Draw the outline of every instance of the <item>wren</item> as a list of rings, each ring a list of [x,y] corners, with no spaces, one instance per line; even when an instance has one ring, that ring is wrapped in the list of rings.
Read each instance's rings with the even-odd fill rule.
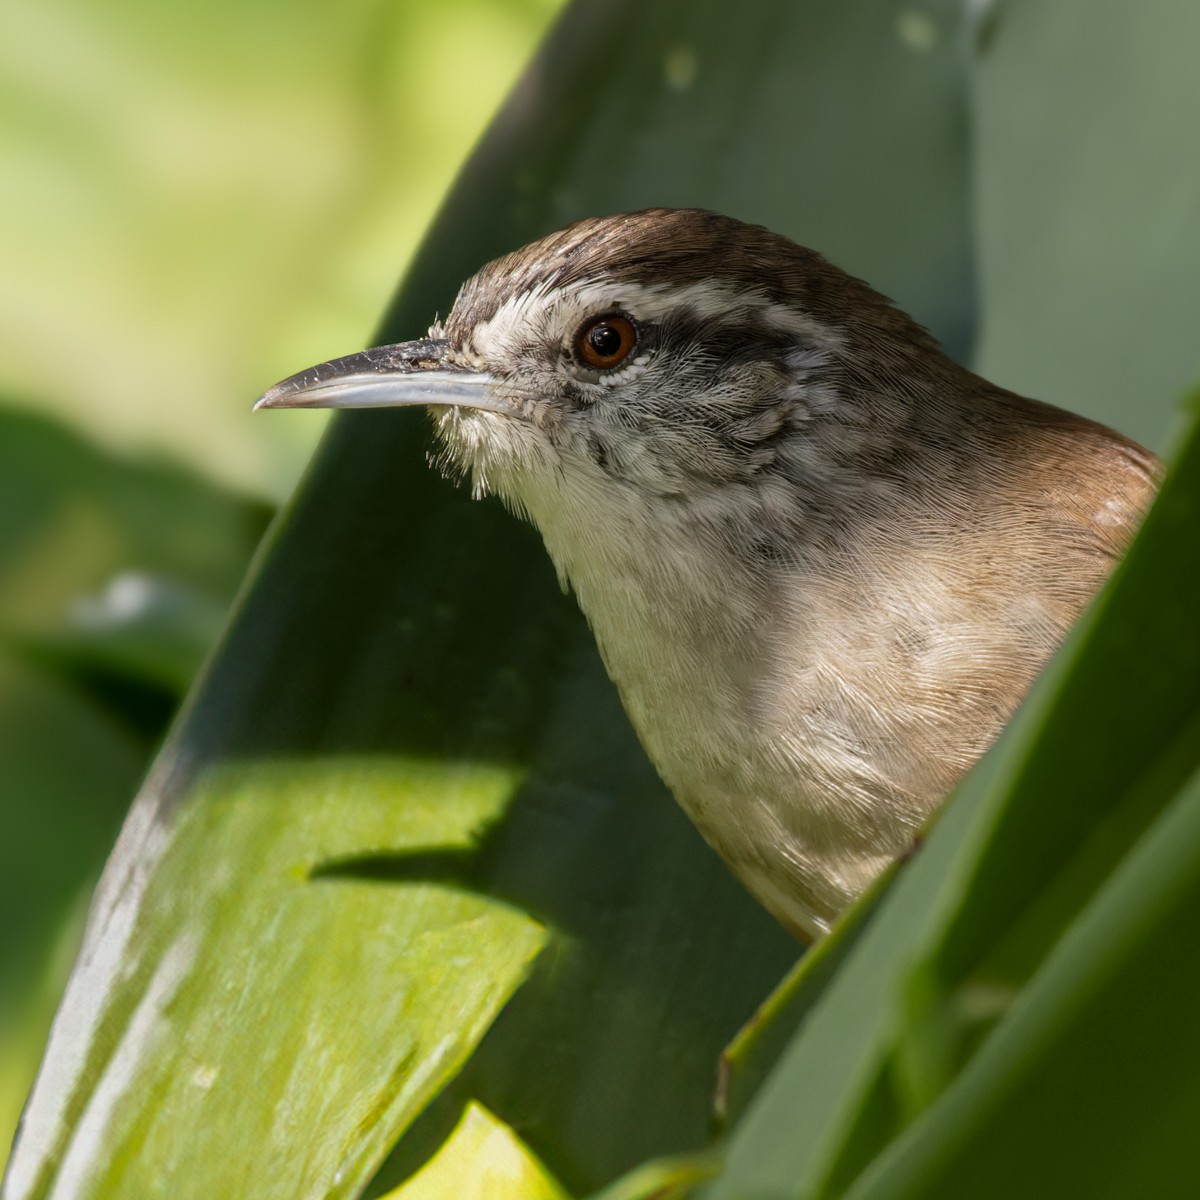
[[[259,401],[260,407],[430,406],[442,463],[536,524],[563,583],[573,589],[646,753],[698,829],[761,903],[799,937],[814,938],[914,839],[928,816],[995,739],[1070,626],[1115,566],[1153,495],[1161,468],[1150,452],[1100,424],[994,386],[950,359],[925,330],[869,286],[780,235],[708,211],[659,209],[582,221],[488,264],[463,285],[448,318],[420,341],[372,349],[312,368],[278,384]]]

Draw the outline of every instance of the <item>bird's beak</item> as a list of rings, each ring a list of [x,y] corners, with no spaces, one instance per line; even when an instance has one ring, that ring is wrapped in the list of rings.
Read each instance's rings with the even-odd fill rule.
[[[366,408],[417,405],[449,406],[488,410],[515,416],[514,407],[490,374],[469,370],[449,358],[450,343],[442,339],[423,339],[373,348],[311,367],[276,384],[255,403],[255,410],[263,408]]]

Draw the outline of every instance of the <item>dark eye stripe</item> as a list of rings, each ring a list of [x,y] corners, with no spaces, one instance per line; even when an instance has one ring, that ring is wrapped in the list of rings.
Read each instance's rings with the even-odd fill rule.
[[[694,309],[684,307],[663,315],[660,327],[659,344],[663,346],[688,347],[712,362],[714,367],[766,361],[783,361],[799,344],[795,335],[776,330],[741,316],[724,319],[699,315]]]

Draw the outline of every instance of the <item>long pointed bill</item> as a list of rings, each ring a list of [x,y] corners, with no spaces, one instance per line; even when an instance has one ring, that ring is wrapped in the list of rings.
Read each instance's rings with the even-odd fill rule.
[[[255,403],[255,410],[263,408],[365,408],[416,405],[456,406],[516,415],[513,404],[506,400],[490,374],[471,371],[448,359],[449,343],[439,339],[423,339],[406,343],[378,347],[314,366],[276,384]]]

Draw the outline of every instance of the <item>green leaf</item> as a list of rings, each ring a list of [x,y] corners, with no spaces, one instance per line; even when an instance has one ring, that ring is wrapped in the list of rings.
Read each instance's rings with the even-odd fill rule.
[[[56,1187],[95,1189],[95,1195],[158,1194],[156,1181],[177,1173],[213,1194],[234,1194],[243,1186],[250,1157],[302,1188],[319,1179],[330,1195],[346,1195],[392,1129],[421,1108],[460,1064],[520,977],[543,938],[539,926],[509,906],[431,881],[391,889],[372,879],[317,874],[330,856],[336,861],[367,846],[399,857],[436,839],[442,854],[470,852],[473,832],[506,802],[514,781],[509,771],[461,766],[450,781],[438,765],[381,770],[368,759],[209,772],[200,784],[205,803],[192,806],[170,830],[125,831],[143,834],[138,876],[124,880],[105,917],[109,941],[96,956],[84,951],[59,1013],[67,1022],[96,1020],[90,1045],[69,1049],[102,1057],[96,1085],[84,1104],[65,1090],[35,1091],[28,1118],[33,1127],[68,1135],[68,1148],[54,1177]],[[107,983],[112,949],[124,950],[117,993],[138,998],[126,1021],[95,1010],[93,987]],[[170,1132],[176,1121],[198,1130],[216,1122],[223,1136],[221,1156],[206,1137],[180,1138]],[[16,1157],[9,1185],[17,1192],[46,1183],[23,1177]],[[268,968],[274,988],[246,993],[247,981]],[[448,786],[461,827],[451,831],[445,815]],[[140,1096],[123,1106],[135,1070]],[[397,787],[407,795],[403,814],[391,801]]]
[[[167,462],[110,456],[45,418],[0,407],[0,632],[54,636],[72,623],[72,607],[80,598],[102,594],[115,577],[127,572],[144,572],[178,581],[224,603],[242,578],[250,551],[265,527],[269,509],[229,493]]]
[[[869,920],[894,882],[896,869],[886,872],[866,894],[838,920],[834,935],[823,938],[806,953],[769,997],[765,1000],[723,1053],[721,1078],[714,1102],[718,1131],[723,1132],[726,1125],[736,1123],[773,1068],[792,1037],[820,999],[865,930]]]
[[[381,1200],[444,1200],[448,1196],[460,1200],[569,1200],[568,1196],[511,1130],[480,1105],[472,1103],[435,1157],[415,1176],[389,1193]]]
[[[159,690],[174,700],[184,694],[224,625],[225,607],[215,597],[178,580],[129,570],[113,577],[100,594],[77,597],[71,605],[65,627],[50,633],[12,634],[10,640],[13,648],[50,669],[67,675],[99,692],[106,682],[123,682]]]
[[[13,1161],[9,1197],[40,1196],[65,1178],[82,1195],[208,1195],[233,1186],[261,1197],[355,1195],[390,1144],[467,1054],[547,932],[535,969],[457,1079],[405,1137],[377,1189],[412,1176],[477,1097],[574,1191],[595,1187],[645,1157],[703,1146],[719,1052],[795,958],[797,948],[744,894],[672,803],[638,749],[580,618],[559,593],[535,536],[490,504],[473,504],[426,471],[424,429],[401,413],[339,419],[296,500],[274,530],[225,640],[137,804],[94,904],[88,939]],[[955,49],[957,5],[934,5],[916,46],[883,0],[823,8],[776,0],[728,18],[717,2],[624,3],[570,8],[453,191],[381,336],[415,335],[486,257],[584,213],[659,203],[703,204],[773,225],[873,279],[965,353],[972,327],[962,76]],[[457,993],[424,986],[424,974],[454,938]],[[858,168],[845,170],[845,144],[856,145]]]
[[[0,953],[0,1146],[14,1131],[57,1000],[78,943],[78,927],[65,954],[56,944],[58,933],[93,882],[116,835],[129,792],[138,784],[147,749],[129,730],[63,682],[0,650],[0,810],[5,826],[0,842]]]
[[[265,511],[166,464],[115,459],[47,420],[0,408],[0,769],[0,813],[5,821],[0,853],[0,1145],[15,1126],[68,964],[62,928],[69,919],[76,940],[75,911],[112,845],[124,809],[166,720],[199,666],[264,524]],[[170,609],[145,602],[173,597]]]
[[[1137,843],[1054,950],[1013,1009],[930,1114],[875,1163],[851,1194],[855,1200],[949,1200],[967,1195],[978,1200],[1000,1200],[1019,1193],[1034,1200],[1082,1194],[1097,1200],[1121,1200],[1134,1195],[1184,1200],[1200,1190],[1200,1169],[1194,1155],[1195,1132],[1200,1122],[1200,1040],[1193,1036],[1200,969],[1190,951],[1200,917],[1200,778],[1198,774]]]
[[[1193,141],[1200,96],[1194,49],[1200,42],[1200,7],[1191,0],[1158,0],[1152,7],[1119,0],[1001,0],[975,8],[989,10],[974,65],[975,219],[983,323],[976,367],[988,379],[1110,423],[1151,446],[1160,447],[1175,420],[1176,400],[1200,378],[1200,344],[1194,334],[1200,307],[1200,245],[1195,214],[1200,210],[1200,157],[1182,150]]]
[[[693,1194],[693,1190],[716,1173],[719,1164],[715,1154],[709,1152],[687,1156],[656,1160],[643,1164],[590,1198],[590,1200],[681,1200]]]

